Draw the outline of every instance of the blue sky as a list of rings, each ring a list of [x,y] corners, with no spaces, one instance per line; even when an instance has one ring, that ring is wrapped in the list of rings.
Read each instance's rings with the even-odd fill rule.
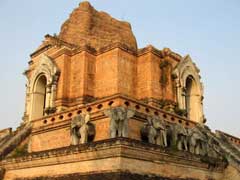
[[[118,19],[127,21],[131,23],[133,31],[137,39],[139,48],[151,44],[160,49],[167,47],[183,56],[189,54],[200,69],[205,92],[204,107],[209,127],[214,130],[219,129],[240,137],[240,118],[238,113],[240,112],[240,77],[238,73],[240,70],[240,60],[239,56],[240,48],[240,0],[194,0],[170,0],[166,1],[160,0],[150,0],[146,1],[132,0],[123,0],[119,1],[111,0],[90,0],[91,4],[98,10],[105,11]],[[8,127],[15,127],[20,124],[24,109],[25,85],[26,80],[22,73],[27,67],[27,63],[30,59],[29,55],[41,44],[45,34],[50,34],[59,33],[61,25],[68,17],[72,10],[77,7],[80,1],[76,0],[43,0],[39,1],[33,0],[0,0],[0,51],[1,55],[0,62],[0,82],[1,86],[0,95],[2,102],[0,106],[0,112],[1,116],[0,125],[0,129]]]

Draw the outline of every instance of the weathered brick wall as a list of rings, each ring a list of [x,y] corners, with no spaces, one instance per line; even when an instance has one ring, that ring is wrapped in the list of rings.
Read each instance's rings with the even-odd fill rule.
[[[136,88],[137,64],[137,60],[136,56],[135,56],[120,49],[118,49],[118,93],[124,94],[135,98],[136,96]]]
[[[70,79],[71,75],[71,71],[70,67],[71,63],[71,59],[68,55],[64,54],[55,59],[55,62],[57,66],[61,71],[61,73],[58,81],[57,92],[56,101],[62,100],[61,106],[63,104],[64,106],[64,99],[68,98],[69,96]]]
[[[129,48],[136,51],[137,49],[137,45],[136,40],[132,32],[131,27],[129,23],[112,18],[109,14],[103,12],[99,12],[92,7],[89,2],[82,2],[71,14],[68,20],[62,25],[60,35],[59,33],[59,38],[67,42],[80,46],[90,46],[98,50],[112,44],[120,42]]]
[[[176,96],[175,87],[171,75],[173,69],[177,63],[177,61],[170,57],[163,59],[160,54],[156,55],[151,51],[152,47],[148,47],[145,53],[138,54],[125,50],[124,48],[114,47],[103,52],[98,53],[83,51],[70,55],[67,53],[59,54],[59,49],[53,47],[43,53],[53,59],[60,71],[60,75],[57,86],[57,95],[55,101],[57,106],[64,106],[68,107],[83,103],[83,97],[101,98],[117,94],[123,94],[138,99],[153,98],[159,100],[164,99],[171,100],[176,102]],[[164,75],[167,80],[167,83],[163,85],[161,81],[162,71],[160,67],[163,61],[167,61],[170,67],[166,70]],[[33,58],[33,63],[30,67],[28,74],[31,80],[32,73],[37,67],[37,62],[41,59],[41,54]]]
[[[118,50],[116,49],[112,50],[114,51],[110,51],[105,53],[98,56],[97,55],[96,63],[96,67],[95,92],[95,97],[99,97],[110,96],[110,95],[118,93]]]

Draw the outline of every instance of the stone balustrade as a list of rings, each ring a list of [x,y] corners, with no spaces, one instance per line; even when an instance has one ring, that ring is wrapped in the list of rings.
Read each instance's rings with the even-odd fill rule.
[[[221,131],[217,131],[225,135],[229,140],[231,142],[236,145],[240,146],[240,139],[234,136],[233,136]]]
[[[92,114],[92,118],[96,117],[100,113],[107,109],[120,106],[124,106],[125,107],[136,111],[137,112],[147,115],[156,115],[168,122],[181,124],[186,127],[194,127],[196,124],[196,122],[190,120],[184,117],[179,116],[175,114],[155,107],[147,104],[145,103],[141,103],[138,101],[132,98],[126,97],[128,96],[119,95],[115,95],[110,97],[101,99],[89,104],[83,105],[77,107],[69,108],[69,110],[53,114],[49,116],[45,116],[39,119],[33,120],[33,127],[35,128],[39,128],[70,120],[73,117],[79,114],[88,112]]]

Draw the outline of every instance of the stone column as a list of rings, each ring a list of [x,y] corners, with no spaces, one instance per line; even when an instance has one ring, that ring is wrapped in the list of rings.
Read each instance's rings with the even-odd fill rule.
[[[45,105],[45,109],[49,109],[51,106],[50,101],[51,103],[51,94],[52,84],[48,84],[46,87],[46,94]]]
[[[183,109],[187,109],[186,104],[186,88],[184,87],[180,87],[180,93],[181,101],[180,99],[181,105],[181,107],[179,108]]]
[[[177,99],[178,106],[180,109],[184,109],[183,98],[184,100],[182,93],[183,95],[182,89],[179,78],[176,78],[175,82],[176,86],[176,94],[177,92],[176,96],[177,95],[176,99]]]
[[[50,103],[50,107],[53,108],[55,107],[55,101],[54,103],[56,96],[56,86],[57,88],[56,82],[54,82],[51,87],[51,92]]]
[[[31,96],[30,92],[30,88],[29,84],[26,84],[26,89],[25,104],[25,111],[24,112],[23,121],[26,122],[29,120],[30,108],[31,99],[30,96],[31,98],[30,94]]]

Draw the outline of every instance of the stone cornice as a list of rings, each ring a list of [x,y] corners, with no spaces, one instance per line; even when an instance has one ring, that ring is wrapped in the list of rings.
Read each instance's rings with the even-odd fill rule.
[[[74,55],[82,52],[85,51],[93,55],[97,56],[104,53],[111,51],[117,48],[118,48],[126,52],[128,52],[128,53],[136,56],[138,54],[135,51],[129,48],[125,45],[121,43],[116,43],[109,45],[102,48],[98,50],[96,50],[93,48],[89,46],[80,47],[72,51],[72,55]]]
[[[41,47],[31,54],[30,57],[33,58],[46,51],[51,48],[55,46],[60,47],[65,47],[69,49],[73,49],[77,48],[77,46],[66,42],[60,39],[56,36],[52,36],[48,34],[46,35],[45,36],[45,41],[43,42],[42,47]]]
[[[170,57],[175,60],[179,62],[179,60],[180,62],[182,57],[178,54],[174,52],[172,52],[169,48],[165,48],[162,50],[160,50],[151,45],[148,45],[147,47],[140,49],[138,49],[137,53],[136,51],[119,42],[118,43],[114,43],[110,45],[104,47],[97,50],[92,47],[88,46],[79,47],[66,42],[60,39],[56,36],[54,36],[46,35],[45,37],[46,39],[41,47],[30,55],[32,59],[33,58],[53,47],[55,46],[60,47],[65,47],[63,51],[63,49],[55,55],[53,56],[58,56],[64,53],[70,55],[68,56],[73,56],[77,54],[85,51],[95,56],[111,51],[117,48],[118,48],[128,53],[138,57],[143,55],[147,53],[152,53],[157,56],[161,58],[168,57]]]
[[[31,58],[33,58],[42,53],[51,48],[53,46],[51,44],[47,44],[45,45],[31,54],[30,55]],[[32,61],[29,61],[29,65],[30,63]]]
[[[145,161],[180,164],[186,166],[193,168],[196,168],[204,170],[208,170],[209,166],[212,164],[207,162],[203,162],[200,156],[181,151],[176,151],[169,148],[164,149],[157,145],[150,144],[139,141],[126,138],[116,138],[81,145],[71,146],[66,147],[52,150],[43,151],[41,152],[31,153],[25,156],[17,158],[8,158],[0,162],[0,167],[3,167],[8,170],[13,169],[17,169],[44,166],[52,165],[62,163],[71,163],[75,162],[82,161],[119,157],[131,159],[136,159]],[[216,172],[221,172],[225,167],[227,162],[220,160],[214,159],[215,164],[212,170]],[[96,157],[95,151],[98,152]],[[83,155],[88,153],[88,156]],[[141,152],[141,156],[140,154],[136,152]],[[44,161],[45,158],[48,161]]]
[[[152,53],[157,56],[161,58],[163,58],[164,57],[162,51],[158,49],[151,45],[148,45],[148,46],[138,50],[138,57],[143,55],[147,53]]]
[[[177,61],[178,62],[180,62],[182,58],[180,55],[172,51],[168,48],[164,48],[163,50],[160,50],[151,45],[149,45],[146,47],[138,50],[138,57],[143,55],[147,53],[152,53],[157,56],[161,58],[164,58],[169,57]]]

